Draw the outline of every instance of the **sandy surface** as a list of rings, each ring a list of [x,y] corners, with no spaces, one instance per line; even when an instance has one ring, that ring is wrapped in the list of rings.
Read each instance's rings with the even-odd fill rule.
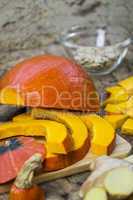
[[[69,28],[73,25],[86,23],[91,27],[102,25],[118,33],[118,38],[127,38],[133,31],[133,0],[111,0],[113,1],[105,0],[48,0],[49,4],[44,4],[45,0],[1,0],[0,3],[0,73],[1,75],[14,64],[23,59],[34,55],[46,53],[52,53],[60,55],[66,55],[66,53],[62,47],[55,42],[61,31]],[[89,174],[90,173],[85,173],[44,184],[43,185],[46,191],[47,200],[80,200],[78,193],[80,187]],[[132,48],[128,54],[128,61],[126,62],[110,75],[103,77],[93,77],[99,92],[103,90],[106,86],[114,84],[119,80],[127,77],[133,74],[133,69]],[[0,200],[7,200],[8,196],[4,195],[0,196]],[[133,139],[128,137],[127,139],[133,144]],[[7,109],[6,108],[5,117],[7,113]],[[2,108],[0,112],[3,113]]]

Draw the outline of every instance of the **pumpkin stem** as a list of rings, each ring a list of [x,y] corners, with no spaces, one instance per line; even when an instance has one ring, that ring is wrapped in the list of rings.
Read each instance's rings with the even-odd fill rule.
[[[30,159],[26,161],[18,174],[17,179],[16,177],[15,183],[14,183],[17,188],[26,189],[31,188],[33,184],[34,172],[37,168],[40,168],[43,161],[42,155],[37,153],[38,154],[34,154]]]

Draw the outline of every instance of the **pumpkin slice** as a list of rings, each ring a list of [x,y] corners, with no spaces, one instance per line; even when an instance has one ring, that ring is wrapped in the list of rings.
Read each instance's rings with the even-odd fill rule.
[[[128,78],[117,83],[121,86],[122,87],[131,95],[133,95],[133,76],[132,76]]]
[[[127,118],[127,116],[122,114],[117,114],[119,115],[113,114],[115,115],[105,115],[104,118],[106,120],[112,125],[114,129],[121,128],[122,125]]]
[[[129,96],[125,89],[119,86],[114,86],[106,88],[106,92],[109,93],[109,97],[104,101],[104,105],[108,103],[114,104],[119,103],[125,101],[127,101],[129,97]]]
[[[116,137],[114,128],[104,119],[97,115],[93,114],[89,115],[85,115],[81,116],[81,118],[91,132],[93,136],[91,142],[91,152],[97,155],[101,155],[106,154],[108,155],[111,154],[114,148],[115,144],[115,137]]]
[[[125,101],[124,103],[114,104],[107,104],[105,108],[105,110],[107,113],[111,113],[114,114],[112,113],[117,114],[121,114],[125,113],[126,105]]]
[[[115,113],[122,114],[122,113],[126,115],[128,115],[129,111],[129,110],[133,108],[133,96],[132,96],[126,101],[121,103],[115,104],[107,104],[105,108],[105,111],[109,113]]]
[[[25,121],[11,122],[4,123],[0,125],[0,139],[3,139],[15,136],[42,136],[46,137],[49,152],[65,154],[71,150],[72,150],[73,144],[73,142],[70,134],[68,134],[68,131],[64,125],[60,123],[48,120],[29,120],[28,122],[27,117]]]
[[[45,119],[55,120],[55,121],[63,123],[70,131],[74,142],[74,146],[73,151],[74,149],[75,159],[77,156],[80,157],[79,154],[85,152],[86,154],[86,149],[88,150],[89,150],[89,146],[86,148],[85,147],[86,141],[88,141],[88,144],[90,139],[87,128],[83,122],[81,121],[79,117],[69,112],[65,112],[51,111],[50,110],[34,108],[33,110],[32,108],[32,116],[33,118],[42,119],[42,118]],[[79,150],[79,149],[81,150],[82,149],[81,153]],[[76,155],[76,151],[78,152]]]
[[[24,61],[18,64],[10,70],[4,75],[0,81],[0,102],[3,104],[11,104],[34,107],[54,108],[69,109],[74,110],[99,111],[99,99],[97,94],[93,83],[89,76],[84,70],[81,66],[66,58],[60,56],[48,55],[40,55]]]
[[[133,135],[133,119],[129,118],[129,120],[128,118],[124,124],[123,123],[122,129],[122,133],[125,134],[129,135]]]

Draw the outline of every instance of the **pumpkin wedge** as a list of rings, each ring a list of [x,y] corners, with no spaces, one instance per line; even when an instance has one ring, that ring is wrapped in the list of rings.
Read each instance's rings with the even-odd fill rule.
[[[127,116],[122,114],[117,114],[119,115],[113,114],[111,115],[105,115],[104,118],[106,120],[112,125],[114,129],[121,128],[122,125],[127,118]]]
[[[110,103],[113,104],[119,103],[125,101],[127,101],[129,97],[129,96],[125,89],[120,86],[114,86],[106,88],[106,92],[110,95],[109,96],[104,102],[104,104]]]
[[[93,83],[89,76],[84,70],[81,66],[66,58],[60,56],[48,55],[41,55],[29,59],[22,62],[18,64],[10,70],[4,75],[0,81],[0,103],[5,104],[12,104],[25,106],[36,107],[53,108],[70,109],[74,110],[99,111],[99,99],[97,94]]]
[[[68,151],[67,155],[55,154],[50,153],[47,149],[47,153],[48,152],[44,162],[44,171],[53,171],[61,169],[66,167],[77,162],[83,158],[89,150],[90,144],[90,137],[88,133],[87,127],[84,124],[80,119],[79,117],[71,113],[59,112],[55,111],[51,111],[44,109],[38,109],[38,108],[32,110],[32,118],[30,115],[24,114],[19,115],[13,118],[13,121],[17,121],[15,122],[21,121],[23,122],[27,120],[33,120],[33,116],[34,117],[41,119],[48,119],[60,122],[64,124],[70,131],[71,135],[72,134],[73,141],[74,143],[73,148],[69,153]],[[47,146],[47,142],[46,145],[44,146]]]
[[[93,114],[89,115],[88,114],[81,116],[81,118],[91,132],[92,133],[91,148],[91,152],[97,155],[101,155],[106,154],[108,155],[111,154],[114,148],[115,144],[115,131],[113,127],[104,119],[97,115]]]
[[[81,154],[85,155],[88,150],[89,150],[89,146],[86,146],[86,141],[90,142],[90,137],[88,133],[87,127],[85,125],[80,119],[79,117],[69,112],[61,112],[52,110],[52,111],[44,109],[41,109],[36,108],[32,109],[32,117],[38,119],[44,119],[55,120],[55,121],[63,123],[70,131],[74,142],[74,146],[73,151],[74,149],[74,155],[76,159],[76,157],[80,157],[79,154]]]
[[[125,89],[130,95],[133,95],[133,76],[132,76],[128,78],[119,82],[118,81],[118,85],[119,85]]]
[[[130,118],[126,120],[122,127],[122,133],[125,134],[129,135],[133,135],[133,119]]]
[[[70,134],[68,134],[68,131],[66,127],[62,124],[54,121],[46,120],[30,120],[28,121],[27,119],[24,121],[10,122],[4,123],[0,125],[0,139],[11,138],[9,137],[20,136],[42,136],[46,137],[47,144],[49,152],[54,153],[58,153],[65,154],[71,150],[72,150],[73,146],[73,142]]]
[[[128,114],[131,108],[132,110],[133,106],[133,96],[132,96],[126,101],[121,103],[115,104],[107,104],[105,108],[105,111],[109,113],[116,113],[121,114],[122,113],[126,115],[128,115]]]

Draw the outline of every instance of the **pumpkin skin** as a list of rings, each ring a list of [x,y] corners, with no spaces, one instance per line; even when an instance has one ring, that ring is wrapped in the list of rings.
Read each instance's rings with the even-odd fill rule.
[[[10,196],[9,195],[9,200],[27,200],[25,199],[30,200],[45,200],[44,191],[40,188],[37,186],[36,185],[29,189],[23,189],[17,188],[14,184],[11,189]]]
[[[70,60],[63,57],[51,55],[40,55],[42,56],[37,56],[30,59],[24,61],[18,64],[6,73],[0,81],[1,98],[0,102],[4,104],[14,104],[26,106],[35,107],[54,108],[75,110],[86,111],[99,111],[99,100],[93,83],[89,76],[80,65],[77,64]]]
[[[38,153],[40,153],[45,159],[46,154],[46,150],[44,144],[41,144],[34,139],[35,138],[25,137],[20,137],[18,138],[12,138],[11,140],[6,140],[6,142],[8,141],[9,145],[5,144],[0,145],[0,184],[6,183],[7,182],[13,179],[17,176],[17,174],[23,165],[26,160],[30,158],[33,154]]]

